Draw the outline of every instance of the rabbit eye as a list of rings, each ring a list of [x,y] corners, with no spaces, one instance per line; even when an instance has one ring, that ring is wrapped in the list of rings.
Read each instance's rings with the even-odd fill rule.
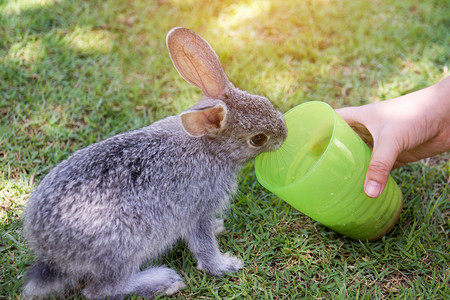
[[[259,147],[266,143],[268,139],[268,136],[264,134],[261,133],[254,136],[250,139],[250,143],[252,146]]]

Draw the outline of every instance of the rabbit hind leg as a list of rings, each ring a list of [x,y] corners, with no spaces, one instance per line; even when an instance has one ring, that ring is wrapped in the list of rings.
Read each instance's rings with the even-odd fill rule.
[[[167,267],[162,266],[158,267],[151,267],[147,269],[132,275],[127,285],[127,289],[131,291],[130,293],[135,293],[138,295],[146,297],[151,297],[155,294],[163,293],[167,295],[172,295],[180,289],[186,286],[185,285],[181,277],[173,270]]]
[[[29,269],[26,274],[23,290],[23,296],[25,299],[40,298],[63,293],[66,288],[76,280],[71,280],[54,264],[38,259]]]
[[[177,291],[185,286],[185,285],[181,277],[172,269],[165,267],[152,267],[145,270],[133,274],[123,281],[119,283],[91,282],[83,291],[84,296],[89,299],[122,299],[128,295],[134,294],[148,298],[152,298],[157,294],[163,293],[167,295],[173,294]]]

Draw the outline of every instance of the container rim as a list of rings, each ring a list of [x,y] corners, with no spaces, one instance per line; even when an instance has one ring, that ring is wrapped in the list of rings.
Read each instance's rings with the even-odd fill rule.
[[[305,180],[314,171],[324,158],[324,156],[328,153],[332,143],[335,137],[337,124],[337,120],[336,113],[332,107],[328,104],[322,101],[310,101],[302,103],[292,108],[284,114],[285,118],[296,111],[312,105],[320,105],[326,107],[331,113],[333,120],[333,124],[332,133],[329,141],[326,148],[323,152],[320,157],[312,167],[300,178],[289,183],[289,184],[277,186],[273,186],[266,181],[261,174],[261,173],[258,169],[260,168],[255,168],[255,172],[258,180],[262,185],[268,189],[273,192],[280,191],[288,188],[295,184]]]

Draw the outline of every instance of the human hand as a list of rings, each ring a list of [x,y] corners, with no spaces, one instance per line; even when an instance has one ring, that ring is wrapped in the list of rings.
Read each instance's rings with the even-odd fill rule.
[[[390,172],[394,167],[398,167],[406,163],[416,161],[450,150],[450,77],[447,78],[436,84],[419,91],[389,100],[357,107],[350,107],[335,110],[359,135],[373,150],[365,180],[364,189],[367,196],[374,198],[378,197],[384,189]]]

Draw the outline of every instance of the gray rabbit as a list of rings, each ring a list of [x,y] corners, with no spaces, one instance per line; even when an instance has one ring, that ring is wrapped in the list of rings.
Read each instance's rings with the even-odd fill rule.
[[[182,278],[173,270],[164,266],[150,267],[141,271],[139,266],[156,257],[175,244],[180,239],[184,240],[198,262],[198,268],[216,277],[239,270],[243,265],[241,260],[219,250],[214,231],[221,225],[214,217],[229,205],[230,196],[237,191],[237,173],[242,165],[262,152],[275,150],[281,146],[288,133],[282,114],[274,108],[268,99],[235,88],[224,73],[217,55],[208,43],[192,31],[184,28],[174,28],[167,35],[167,44],[174,66],[187,81],[203,91],[204,97],[194,106],[176,116],[168,117],[141,129],[117,135],[78,151],[55,167],[42,181],[30,198],[24,213],[24,234],[37,259],[26,273],[23,294],[26,298],[44,298],[82,287],[83,295],[89,299],[122,299],[131,293],[150,298],[159,293],[172,294],[184,286]]]

